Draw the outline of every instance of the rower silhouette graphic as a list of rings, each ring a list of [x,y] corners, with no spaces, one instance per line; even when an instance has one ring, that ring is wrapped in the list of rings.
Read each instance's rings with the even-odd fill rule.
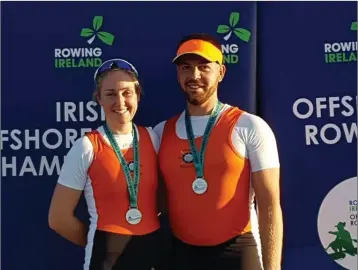
[[[329,231],[330,234],[336,235],[336,239],[330,243],[326,249],[327,253],[329,248],[330,248],[335,252],[328,254],[335,260],[340,260],[345,258],[347,254],[351,256],[356,256],[357,254],[357,246],[352,245],[354,242],[357,243],[357,239],[352,239],[351,235],[349,231],[345,230],[345,227],[346,223],[344,222],[340,222],[335,226],[337,229],[337,231]]]

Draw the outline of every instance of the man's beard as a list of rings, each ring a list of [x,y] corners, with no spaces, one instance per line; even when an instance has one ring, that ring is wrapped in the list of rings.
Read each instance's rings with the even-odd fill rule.
[[[198,95],[191,95],[190,92],[185,91],[187,90],[183,90],[185,96],[187,101],[191,104],[197,106],[204,104],[205,102],[209,100],[212,95],[214,94],[217,89],[218,85],[217,84],[204,91],[202,94]]]

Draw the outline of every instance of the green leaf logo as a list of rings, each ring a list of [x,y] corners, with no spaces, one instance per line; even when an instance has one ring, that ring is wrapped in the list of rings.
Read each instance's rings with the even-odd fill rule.
[[[94,34],[94,31],[92,29],[88,28],[83,28],[81,31],[81,36],[84,37],[88,37]]]
[[[229,32],[230,31],[230,27],[226,25],[219,25],[217,29],[217,33],[221,33],[220,34]]]
[[[251,34],[247,29],[241,28],[235,28],[234,31],[235,35],[241,39],[242,40],[246,42],[248,42],[250,38]]]
[[[235,27],[239,21],[240,15],[240,13],[236,12],[232,12],[230,15],[229,22],[231,27]]]
[[[93,20],[93,29],[96,31],[98,31],[102,25],[103,23],[103,17],[101,16],[95,16]]]
[[[114,36],[110,33],[102,31],[101,32],[97,32],[99,33],[97,34],[100,40],[102,40],[105,44],[110,45],[112,45],[114,40]]]
[[[357,31],[358,30],[358,26],[357,22],[352,22],[351,26],[351,30],[353,31]]]
[[[249,30],[242,28],[235,28],[239,21],[240,17],[240,13],[238,12],[232,12],[229,17],[229,25],[231,26],[225,25],[219,25],[217,29],[217,33],[222,34],[227,34],[223,37],[225,41],[229,40],[233,32],[239,39],[240,39],[246,42],[250,41],[251,33]]]
[[[91,38],[87,40],[88,44],[92,44],[96,37],[97,37],[104,43],[110,46],[113,44],[114,40],[114,35],[108,32],[103,31],[99,31],[103,24],[103,16],[95,16],[93,19],[93,29],[87,28],[82,28],[80,35],[80,36],[85,37],[91,37]]]

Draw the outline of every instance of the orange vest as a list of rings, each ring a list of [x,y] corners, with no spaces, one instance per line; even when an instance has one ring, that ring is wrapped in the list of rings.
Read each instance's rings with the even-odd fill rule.
[[[236,107],[232,107],[222,113],[211,132],[206,149],[204,160],[204,177],[208,184],[208,190],[203,194],[197,196],[192,189],[192,184],[196,177],[194,164],[185,162],[185,154],[190,153],[190,148],[188,140],[179,138],[176,134],[176,122],[180,116],[173,117],[165,123],[159,154],[159,162],[167,190],[169,216],[174,235],[184,242],[192,245],[203,246],[211,246],[219,244],[246,232],[251,231],[249,203],[250,173],[250,166],[249,161],[238,154],[233,146],[231,136],[234,126],[243,112]],[[199,153],[202,137],[194,139]]]
[[[113,148],[107,143],[99,132],[95,130],[86,134],[92,143],[94,152],[93,162],[88,170],[88,174],[92,182],[93,194],[98,215],[97,228],[99,230],[128,235],[142,235],[150,233],[159,228],[159,223],[157,207],[158,167],[157,155],[154,148],[148,131],[143,127],[137,126],[139,133],[140,177],[138,192],[138,208],[142,214],[142,221],[138,224],[132,225],[127,222],[125,216],[130,204],[127,184],[123,170]],[[128,164],[133,159],[133,148],[122,150],[123,155]]]

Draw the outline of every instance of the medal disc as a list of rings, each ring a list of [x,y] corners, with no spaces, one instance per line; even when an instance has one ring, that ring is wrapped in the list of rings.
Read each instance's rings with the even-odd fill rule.
[[[142,218],[142,214],[138,209],[134,208],[130,209],[129,209],[126,214],[126,218],[127,222],[133,225],[135,225],[139,223],[140,222]]]
[[[198,178],[193,182],[192,187],[193,191],[197,194],[201,194],[205,193],[208,187],[208,185],[206,181],[204,181],[206,180],[202,178]]]

